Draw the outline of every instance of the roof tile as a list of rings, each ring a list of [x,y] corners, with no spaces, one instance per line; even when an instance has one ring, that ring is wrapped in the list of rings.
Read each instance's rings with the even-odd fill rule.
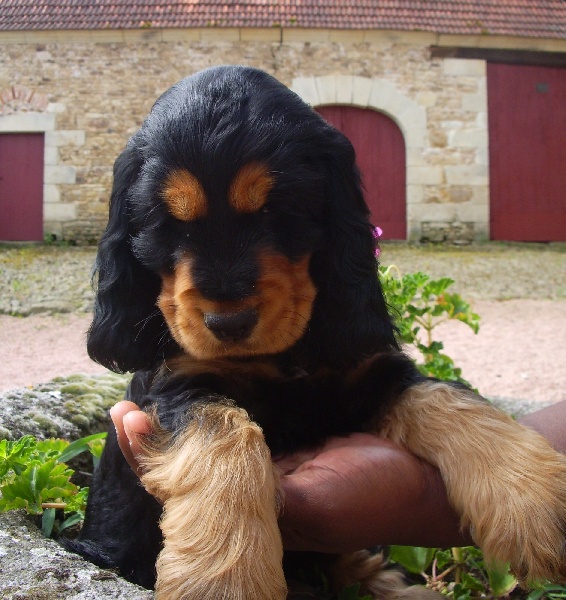
[[[411,0],[352,0],[347,4],[342,0],[0,0],[0,31],[38,30],[113,29],[211,27],[271,27],[278,26],[312,28],[353,29],[391,29],[427,31],[452,34],[508,35],[557,38],[566,39],[566,0]]]

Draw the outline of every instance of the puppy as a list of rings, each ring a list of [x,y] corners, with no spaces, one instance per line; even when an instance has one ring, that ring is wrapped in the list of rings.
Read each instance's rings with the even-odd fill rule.
[[[98,284],[94,316],[87,341],[91,358],[117,372],[136,371],[127,396],[153,415],[155,435],[147,439],[142,486],[123,458],[112,430],[93,482],[84,527],[73,548],[99,565],[115,568],[128,579],[152,588],[157,577],[158,599],[284,599],[287,595],[282,546],[276,520],[280,504],[277,475],[269,457],[320,444],[328,437],[362,430],[387,437],[441,469],[452,505],[490,561],[509,562],[518,578],[565,581],[566,461],[539,434],[521,426],[464,387],[424,378],[400,349],[376,272],[375,244],[351,143],[287,88],[260,70],[231,66],[209,69],[185,79],[160,96],[148,117],[116,161],[108,227],[100,242],[97,264]],[[381,570],[382,557],[361,554],[338,561],[351,574],[334,569],[328,577],[339,585],[361,579],[365,591],[378,598],[400,597],[398,578]]]

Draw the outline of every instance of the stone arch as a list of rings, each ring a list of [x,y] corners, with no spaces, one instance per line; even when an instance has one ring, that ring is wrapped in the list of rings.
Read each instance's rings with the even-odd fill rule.
[[[0,114],[12,114],[18,112],[30,111],[35,112],[45,112],[49,104],[47,95],[36,93],[32,90],[22,85],[14,85],[0,91]]]
[[[300,77],[293,79],[291,87],[302,99],[314,107],[335,104],[341,104],[373,109],[382,112],[394,120],[402,131],[406,146],[407,202],[407,239],[419,239],[421,231],[420,219],[413,218],[411,207],[421,202],[424,195],[424,187],[427,183],[426,172],[422,156],[427,142],[427,120],[426,109],[410,98],[396,87],[392,82],[379,78],[370,78],[351,75],[329,75],[321,76]]]

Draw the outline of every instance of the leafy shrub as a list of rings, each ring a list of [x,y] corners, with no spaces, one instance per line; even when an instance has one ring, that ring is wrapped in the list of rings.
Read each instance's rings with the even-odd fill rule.
[[[401,342],[415,349],[418,353],[417,366],[423,374],[447,381],[456,381],[470,385],[462,376],[461,369],[455,365],[453,359],[443,352],[444,346],[442,342],[433,339],[433,331],[440,324],[449,320],[457,320],[468,326],[477,334],[479,327],[479,316],[471,310],[470,305],[458,294],[446,291],[455,282],[449,278],[431,280],[429,276],[421,272],[401,275],[395,265],[379,269],[380,280],[391,312],[396,319],[396,325],[399,332],[398,336]]]
[[[101,456],[105,432],[85,437],[71,443],[65,440],[57,439],[38,440],[32,436],[25,436],[16,441],[0,440],[0,512],[17,509],[25,509],[29,514],[41,516],[43,534],[48,537],[82,521],[84,517],[88,487],[81,488],[70,481],[75,472],[65,464],[76,456],[86,451],[91,452],[95,465]]]

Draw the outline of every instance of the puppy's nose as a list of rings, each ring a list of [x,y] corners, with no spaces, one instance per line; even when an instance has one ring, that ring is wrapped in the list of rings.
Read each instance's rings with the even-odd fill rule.
[[[258,320],[258,312],[254,309],[243,310],[243,311],[223,313],[204,313],[204,322],[206,326],[215,336],[219,341],[236,342],[241,341],[249,337]]]

